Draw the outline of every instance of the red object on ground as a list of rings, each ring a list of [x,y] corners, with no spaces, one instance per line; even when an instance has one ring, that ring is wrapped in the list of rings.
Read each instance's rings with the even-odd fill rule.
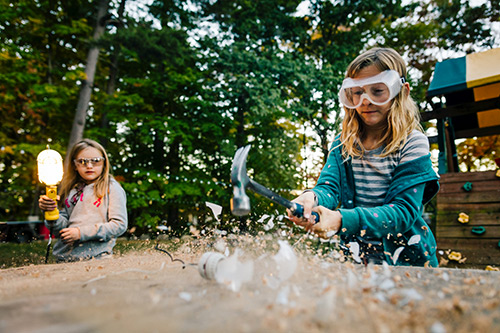
[[[44,240],[48,240],[49,238],[50,231],[49,230],[45,225],[46,224],[41,224],[39,230],[39,234]]]

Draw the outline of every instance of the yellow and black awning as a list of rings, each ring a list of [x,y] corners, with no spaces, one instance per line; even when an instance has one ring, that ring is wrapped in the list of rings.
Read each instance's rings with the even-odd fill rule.
[[[472,91],[475,102],[496,98],[500,96],[500,48],[496,48],[487,51],[471,54],[460,58],[450,59],[437,63],[431,84],[427,92],[427,97],[444,96],[460,93],[462,91]],[[500,125],[500,109],[483,110],[477,113],[477,124],[479,128],[498,126]]]

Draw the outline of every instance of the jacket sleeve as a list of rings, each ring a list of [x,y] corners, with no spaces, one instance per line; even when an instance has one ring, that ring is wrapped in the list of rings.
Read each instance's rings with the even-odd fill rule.
[[[421,183],[410,187],[395,195],[390,202],[381,206],[368,208],[358,207],[351,209],[339,209],[342,215],[342,226],[339,235],[349,235],[358,234],[364,229],[368,238],[383,238],[389,235],[394,235],[403,234],[410,230],[416,220],[422,213],[422,202],[425,188],[425,184]]]
[[[341,200],[341,179],[343,178],[342,171],[343,165],[340,163],[337,155],[339,148],[334,149],[335,145],[339,143],[335,141],[332,145],[332,150],[328,157],[327,161],[321,172],[316,185],[312,190],[317,195],[318,205],[331,209],[336,209]]]
[[[108,241],[113,238],[116,238],[123,234],[127,229],[128,224],[128,220],[126,204],[126,194],[122,187],[115,181],[113,181],[110,186],[108,209],[108,219],[105,223],[101,223],[93,225],[80,227],[81,241],[95,240],[104,241]]]

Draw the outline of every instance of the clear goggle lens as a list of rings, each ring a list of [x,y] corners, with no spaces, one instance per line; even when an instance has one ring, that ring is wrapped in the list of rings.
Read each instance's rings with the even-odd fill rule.
[[[346,78],[343,82],[339,95],[340,102],[345,106],[352,109],[359,107],[363,102],[366,99],[375,105],[384,105],[394,98],[400,92],[402,85],[402,79],[399,75],[399,73],[393,70],[388,70],[372,77],[360,79]]]
[[[95,165],[99,165],[103,163],[104,159],[104,157],[96,157],[94,158],[85,158],[75,159],[74,161],[76,165],[82,166],[86,166],[90,164]]]

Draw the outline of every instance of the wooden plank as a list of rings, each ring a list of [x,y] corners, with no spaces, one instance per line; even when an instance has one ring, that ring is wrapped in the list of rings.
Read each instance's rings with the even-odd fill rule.
[[[455,139],[478,137],[496,135],[500,133],[500,126],[490,126],[492,127],[475,128],[455,131],[454,135]]]
[[[442,226],[451,226],[470,225],[474,226],[489,225],[500,225],[500,212],[479,212],[472,210],[462,209],[464,210],[448,210],[450,211],[438,210],[437,212],[436,221],[437,225]],[[463,224],[458,221],[458,217],[461,212],[466,213],[469,217],[469,223]]]
[[[444,183],[440,182],[440,188],[439,193],[440,195],[453,194],[471,193],[485,191],[491,191],[500,190],[500,178],[493,180],[489,180],[475,181],[471,180],[464,182],[446,182]],[[471,190],[468,192],[462,187],[469,181],[472,185]]]
[[[474,211],[478,213],[486,213],[490,212],[495,213],[500,212],[500,204],[496,203],[467,203],[453,202],[445,203],[441,202],[436,204],[436,209],[439,211],[470,211],[468,212]]]
[[[461,249],[457,248],[452,251],[461,253],[462,257],[467,259],[462,263],[450,260],[446,251],[442,254],[438,253],[438,262],[441,262],[440,258],[442,257],[447,260],[449,260],[449,263],[446,267],[449,267],[450,264],[456,265],[453,267],[461,267],[465,264],[469,266],[484,265],[500,266],[500,256],[497,252],[487,251],[480,249]]]
[[[468,192],[451,194],[442,193],[444,194],[439,193],[437,199],[437,204],[444,203],[450,203],[454,202],[465,203],[496,203],[500,204],[500,189],[496,190],[490,191],[472,192]]]
[[[441,183],[462,182],[472,181],[472,182],[476,181],[499,180],[499,178],[495,176],[496,171],[484,171],[482,172],[460,172],[441,174],[440,176],[441,178],[439,182]]]
[[[494,240],[482,239],[445,239],[437,238],[438,250],[438,261],[442,257],[448,260],[447,252],[450,251],[460,252],[462,256],[468,259],[463,263],[459,263],[451,260],[443,267],[472,268],[483,268],[488,265],[500,267],[500,249],[498,246],[498,239]]]
[[[489,251],[498,251],[500,256],[500,248],[497,243],[500,242],[500,239],[478,239],[480,238],[472,239],[450,238],[439,238],[439,236],[436,240],[439,249],[445,250],[450,249],[452,250],[457,249],[478,249],[480,248]]]
[[[452,106],[447,107],[443,108],[439,108],[432,111],[421,112],[420,117],[422,122],[431,120],[432,119],[442,119],[448,117],[454,117],[464,115],[471,114],[487,110],[500,108],[500,97],[479,101],[475,101]]]
[[[476,235],[471,232],[472,226],[468,226],[464,225],[460,226],[444,226],[436,225],[436,237],[441,238],[468,238],[472,239],[483,238],[490,238],[500,239],[500,225],[493,226],[489,225],[485,225],[484,228],[486,229],[484,234],[480,235]]]

